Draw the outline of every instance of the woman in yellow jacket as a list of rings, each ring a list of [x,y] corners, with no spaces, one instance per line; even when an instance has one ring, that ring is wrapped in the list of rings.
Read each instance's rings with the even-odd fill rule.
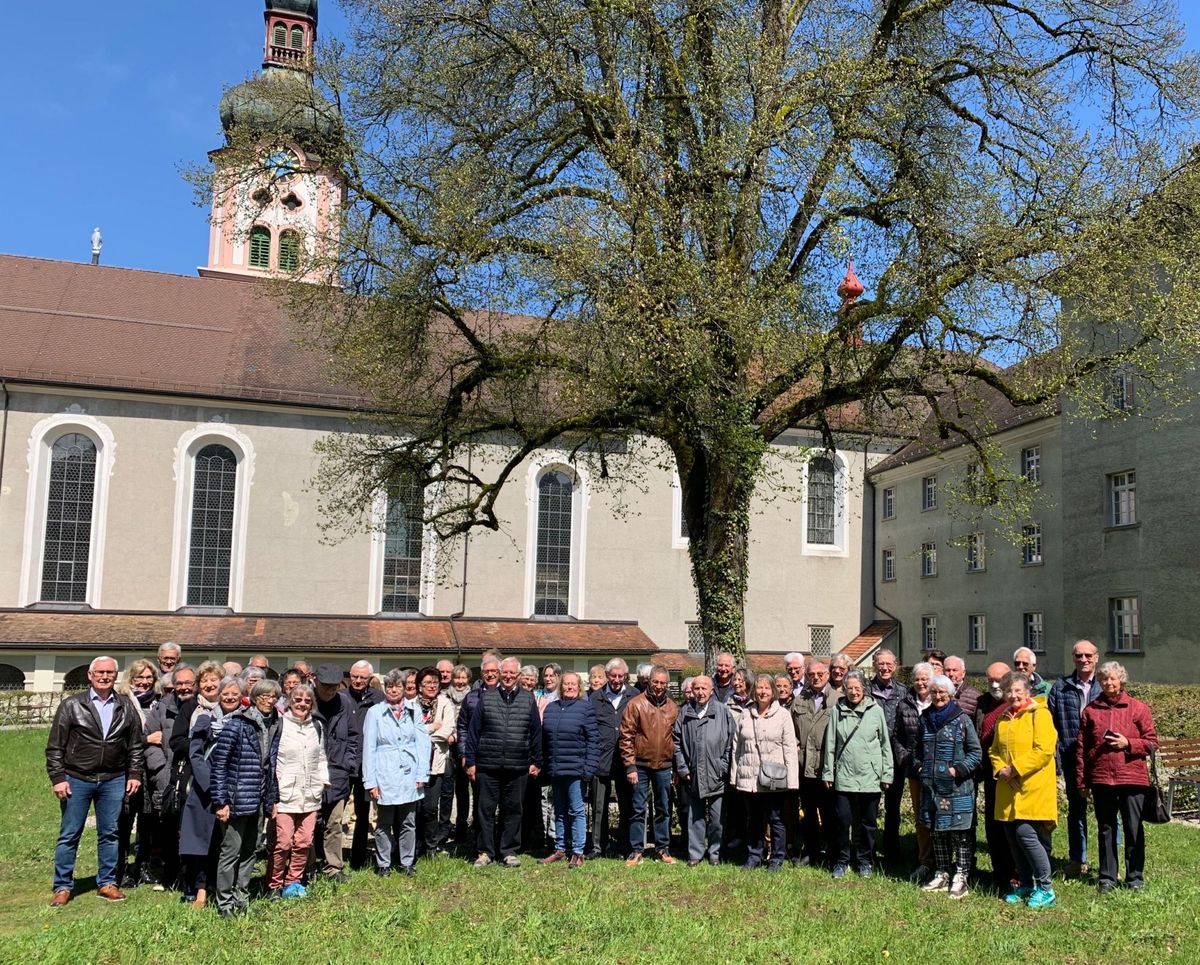
[[[1019,885],[1004,898],[1009,903],[1025,902],[1031,909],[1053,907],[1057,899],[1051,887],[1050,846],[1051,833],[1057,821],[1057,787],[1055,765],[1057,734],[1050,712],[1031,697],[1029,676],[1013,671],[1005,676],[1002,685],[1008,707],[998,720],[989,755],[996,782],[995,818],[1004,827],[1019,875]]]

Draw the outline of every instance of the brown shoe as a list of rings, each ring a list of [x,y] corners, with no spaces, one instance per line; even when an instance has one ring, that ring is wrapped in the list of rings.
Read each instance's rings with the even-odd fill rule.
[[[56,908],[65,906],[72,899],[72,892],[67,889],[62,889],[55,892],[49,904],[49,907]]]
[[[584,859],[582,855],[578,854],[574,854],[570,858],[568,867],[572,869],[582,868],[584,865]]]
[[[660,861],[665,864],[672,865],[677,864],[677,859],[668,853],[664,852],[660,852],[659,857]]]
[[[111,884],[99,888],[96,895],[109,902],[118,902],[123,901],[127,898],[124,893],[120,891],[116,885]]]
[[[567,857],[564,851],[558,850],[541,859],[539,863],[545,865],[554,863],[564,859]]]

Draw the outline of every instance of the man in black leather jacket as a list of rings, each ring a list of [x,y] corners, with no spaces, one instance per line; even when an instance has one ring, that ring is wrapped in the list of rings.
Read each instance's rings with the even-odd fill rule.
[[[122,901],[125,897],[116,885],[118,821],[124,798],[140,789],[144,767],[144,743],[141,718],[129,699],[114,692],[118,663],[107,656],[94,658],[88,670],[89,690],[65,699],[56,712],[46,749],[46,765],[53,789],[61,804],[62,818],[55,854],[54,894],[50,907],[63,907],[71,898],[74,885],[73,875],[78,846],[90,808],[95,807],[98,853],[97,894],[107,901]]]

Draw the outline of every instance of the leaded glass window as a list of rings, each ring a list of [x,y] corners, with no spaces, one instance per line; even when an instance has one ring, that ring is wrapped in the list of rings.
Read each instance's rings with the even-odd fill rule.
[[[421,598],[421,569],[423,546],[423,526],[424,496],[422,488],[409,476],[390,488],[388,495],[384,554],[382,611],[386,613],[419,613]]]
[[[82,433],[68,433],[58,438],[52,446],[46,517],[42,573],[41,600],[57,602],[86,602],[91,543],[97,452],[95,443]]]
[[[537,532],[535,575],[534,614],[540,616],[565,616],[569,614],[570,590],[573,489],[572,481],[562,472],[554,471],[544,474],[538,485]]]
[[[808,530],[807,541],[811,544],[833,544],[836,512],[835,481],[835,471],[833,461],[826,457],[817,457],[810,461],[808,469]]]
[[[187,605],[227,607],[229,603],[235,497],[238,465],[231,449],[219,444],[211,444],[202,448],[195,457],[188,568]]]

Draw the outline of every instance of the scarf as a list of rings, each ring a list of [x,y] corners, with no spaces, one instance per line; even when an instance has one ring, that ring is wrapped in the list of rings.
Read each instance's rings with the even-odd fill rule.
[[[158,695],[152,689],[140,694],[133,695],[141,710],[149,710]]]
[[[452,687],[442,692],[456,705],[461,705],[465,699],[466,695],[470,692],[469,687],[467,690],[459,691]]]
[[[939,709],[932,706],[923,713],[934,731],[938,730],[950,719],[954,716],[959,709],[957,702],[952,698],[945,706]]]
[[[419,705],[421,709],[423,723],[429,725],[433,721],[436,703],[436,699],[427,703],[422,699],[419,698]]]
[[[1013,719],[1026,709],[1032,706],[1036,703],[1032,698],[1028,698],[1025,702],[1017,706],[1011,707],[1005,712],[1004,716],[1009,719]]]
[[[200,716],[207,714],[215,718],[220,716],[219,706],[215,701],[211,701],[204,697],[201,693],[197,692],[196,696],[197,702],[197,707],[193,712],[189,724],[189,735],[195,726],[196,722]]]

